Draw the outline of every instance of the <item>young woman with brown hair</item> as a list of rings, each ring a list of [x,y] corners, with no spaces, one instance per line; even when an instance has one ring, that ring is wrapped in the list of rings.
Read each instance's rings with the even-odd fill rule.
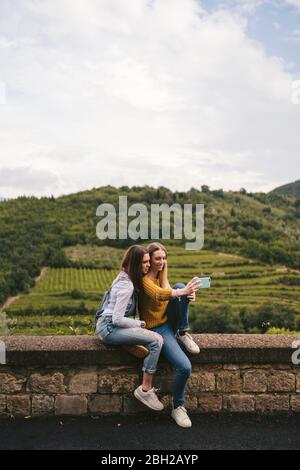
[[[163,340],[160,334],[150,331],[145,328],[145,322],[129,317],[136,310],[135,301],[135,295],[141,290],[143,276],[148,272],[150,265],[150,257],[147,249],[139,245],[134,245],[127,250],[122,261],[119,274],[113,282],[109,294],[97,316],[96,330],[96,334],[105,344],[118,345],[144,345],[150,352],[144,360],[143,367],[143,382],[134,392],[135,397],[147,406],[155,410],[162,410],[165,406],[157,399],[156,390],[152,385],[153,374],[156,372],[157,364],[162,346]]]

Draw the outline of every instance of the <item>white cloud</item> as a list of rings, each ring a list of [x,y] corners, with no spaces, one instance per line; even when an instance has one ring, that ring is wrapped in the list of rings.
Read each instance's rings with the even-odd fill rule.
[[[300,9],[300,0],[286,0],[286,4],[287,3],[296,7]]]
[[[218,6],[218,8],[222,8],[226,9],[229,8],[234,9],[238,12],[242,14],[254,14],[257,10],[258,7],[267,2],[265,1],[267,0],[222,0],[224,1],[217,2]]]
[[[241,10],[227,11],[225,3],[222,10],[208,14],[197,0],[76,0],[13,1],[1,0],[0,31],[0,78],[6,83],[6,105],[0,106],[0,167],[29,168],[45,172],[40,180],[44,184],[31,185],[33,175],[28,171],[23,173],[23,186],[10,178],[10,188],[0,180],[0,191],[3,196],[21,193],[60,194],[106,184],[124,185],[139,184],[161,185],[181,189],[207,184],[211,186],[236,189],[243,185],[250,190],[268,190],[285,181],[293,180],[298,169],[300,107],[291,104],[291,83],[294,78],[280,58],[268,57],[259,43],[249,39],[246,33],[247,17],[241,11],[250,11],[250,2],[240,0]]]
[[[0,185],[1,191],[7,197],[14,197],[14,191],[10,191],[13,187],[18,189],[18,194],[43,194],[43,191],[57,187],[58,177],[51,171],[25,166],[23,167],[20,166],[16,167],[0,167]]]

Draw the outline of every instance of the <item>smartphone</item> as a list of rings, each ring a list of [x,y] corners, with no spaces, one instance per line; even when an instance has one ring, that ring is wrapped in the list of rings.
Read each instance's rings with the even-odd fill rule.
[[[210,288],[211,286],[211,277],[198,277],[197,280],[197,288]]]

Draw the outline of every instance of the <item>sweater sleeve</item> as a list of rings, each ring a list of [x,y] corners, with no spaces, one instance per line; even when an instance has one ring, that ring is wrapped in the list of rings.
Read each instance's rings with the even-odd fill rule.
[[[117,298],[112,315],[112,323],[117,326],[123,328],[141,327],[141,321],[139,320],[125,317],[126,309],[134,290],[133,286],[126,282],[121,282],[118,286]]]
[[[143,288],[146,294],[151,298],[157,301],[166,301],[171,299],[172,295],[172,288],[162,288],[157,285],[150,279],[145,276],[144,275],[143,282]]]

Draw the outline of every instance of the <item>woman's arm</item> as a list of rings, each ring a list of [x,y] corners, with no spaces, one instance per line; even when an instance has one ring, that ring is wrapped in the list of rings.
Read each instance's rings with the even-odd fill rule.
[[[121,282],[116,286],[117,290],[117,298],[112,315],[112,320],[113,324],[119,327],[124,328],[141,327],[143,323],[139,320],[125,317],[126,309],[129,302],[133,294],[134,287],[130,283],[126,282]]]
[[[166,301],[172,298],[180,297],[184,295],[190,295],[195,291],[196,287],[196,281],[192,280],[183,288],[177,289],[167,288],[163,288],[154,283],[151,279],[144,275],[143,282],[143,288],[146,294],[151,298],[157,301]]]
[[[171,287],[169,283],[168,276],[168,269],[167,260],[165,260],[165,264],[163,269],[159,274],[160,284],[162,288],[167,289],[171,289]]]
[[[146,276],[144,276],[143,281],[143,289],[144,291],[148,296],[156,301],[166,301],[171,299],[172,295],[172,288],[163,288],[159,286],[154,282]]]

